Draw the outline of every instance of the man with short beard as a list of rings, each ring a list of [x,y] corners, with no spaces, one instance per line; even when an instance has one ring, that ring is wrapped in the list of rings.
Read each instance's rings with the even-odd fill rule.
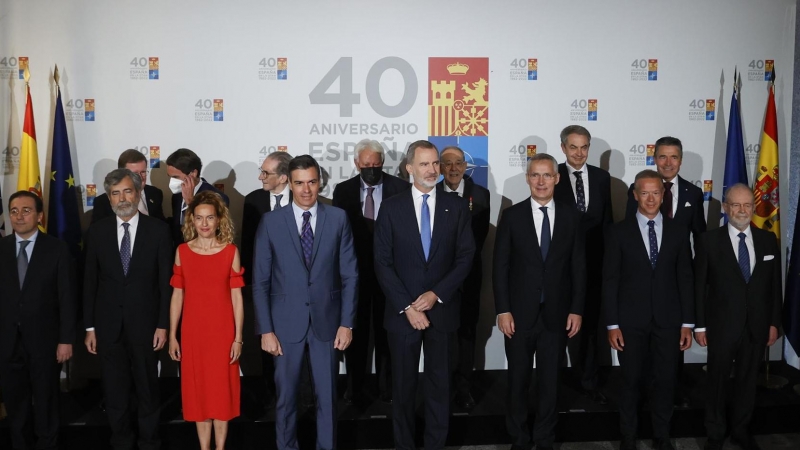
[[[138,449],[152,450],[160,448],[158,433],[160,402],[158,379],[158,351],[165,345],[169,320],[169,308],[172,289],[169,282],[172,271],[171,243],[168,225],[162,221],[140,213],[137,207],[142,186],[141,178],[128,169],[117,169],[106,175],[104,187],[116,216],[105,218],[91,225],[88,232],[84,282],[83,315],[86,328],[85,344],[90,354],[100,355],[106,409],[112,433],[111,446],[116,450],[136,448],[136,434],[132,428],[131,412],[136,411],[138,415]],[[135,408],[130,404],[133,397],[139,401]],[[130,394],[133,386],[135,397]]]
[[[726,386],[730,378],[731,368],[735,367],[734,385],[736,394],[729,420],[732,440],[745,450],[756,450],[760,448],[748,430],[754,408],[758,367],[765,347],[773,345],[777,339],[782,307],[780,250],[774,233],[750,226],[754,205],[753,191],[747,186],[738,182],[725,192],[723,208],[728,218],[728,225],[701,235],[698,243],[695,264],[696,327],[693,332],[699,345],[708,347],[708,369],[709,385],[705,417],[708,439],[705,449],[721,450],[727,431],[726,410]]]

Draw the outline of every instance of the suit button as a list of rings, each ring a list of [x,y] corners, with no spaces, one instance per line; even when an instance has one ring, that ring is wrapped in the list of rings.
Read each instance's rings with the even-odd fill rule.
[[[308,301],[307,303],[305,303],[306,306],[310,306],[309,305]]]
[[[313,284],[310,282],[308,282],[308,286],[311,286]]]

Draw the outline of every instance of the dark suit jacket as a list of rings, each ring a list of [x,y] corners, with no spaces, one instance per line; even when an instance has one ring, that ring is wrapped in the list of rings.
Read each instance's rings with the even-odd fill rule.
[[[0,240],[0,363],[4,363],[11,357],[18,329],[21,333],[25,348],[31,356],[54,358],[58,343],[72,344],[75,340],[78,303],[77,298],[74,261],[65,242],[39,231],[31,254],[24,284],[20,289],[16,258],[16,240],[14,232]]]
[[[145,184],[144,189],[148,214],[152,217],[162,220],[167,220],[164,216],[162,207],[163,199],[163,192],[158,188]],[[108,195],[104,193],[94,199],[94,205],[92,210],[91,223],[94,223],[106,217],[115,216],[111,207]]]
[[[581,223],[581,229],[584,234],[585,242],[587,269],[587,295],[593,298],[599,298],[602,281],[602,271],[598,268],[602,267],[605,229],[613,223],[611,198],[610,177],[608,172],[597,167],[586,164],[584,168],[588,177],[589,204],[586,212],[582,214]],[[555,186],[554,199],[567,204],[577,209],[577,207],[569,173],[565,163],[561,163],[559,166],[560,182]],[[599,316],[599,301],[587,302],[586,315]]]
[[[472,232],[475,244],[474,264],[481,264],[482,260],[482,250],[488,233],[490,220],[490,195],[489,190],[479,185],[476,185],[470,177],[464,177],[464,193],[462,198],[468,202],[471,215],[471,224]],[[444,181],[440,181],[437,185],[438,192],[444,192]]]
[[[248,194],[245,198],[243,213],[241,248],[241,261],[242,265],[245,269],[244,276],[246,284],[250,285],[252,281],[253,256],[255,243],[255,238],[259,224],[264,214],[271,211],[270,203],[272,194],[264,189],[257,189]],[[292,202],[292,193],[289,189],[288,207]]]
[[[169,325],[169,308],[172,290],[169,284],[174,260],[168,226],[164,222],[139,214],[139,222],[133,242],[133,250],[128,274],[124,276],[118,244],[116,216],[104,219],[90,226],[87,234],[83,302],[85,328],[95,327],[99,346],[115,341],[122,333],[133,343],[151,345],[156,328],[168,329]]]
[[[374,264],[374,248],[373,244],[374,238],[374,223],[370,224],[368,220],[363,217],[360,195],[361,181],[360,174],[336,185],[333,194],[333,205],[346,211],[353,232],[355,248],[359,266],[359,279],[360,289],[373,293],[380,293],[380,287],[375,277]],[[384,173],[382,177],[382,190],[381,209],[386,200],[410,188],[410,183],[397,177]]]
[[[182,231],[182,226],[180,222],[181,212],[181,207],[183,200],[182,193],[172,195],[171,203],[173,215],[169,220],[171,227],[173,244],[175,249],[182,243],[184,243]],[[223,198],[225,204],[229,206],[229,197],[204,179],[201,178],[201,183],[197,193],[208,190],[215,192]]]
[[[475,246],[471,234],[470,217],[467,200],[451,195],[436,195],[436,201],[429,258],[425,261],[412,195],[413,190],[409,189],[383,202],[376,222],[374,249],[376,277],[387,299],[383,325],[389,332],[409,334],[415,331],[401,311],[415,301],[418,296],[428,291],[434,292],[442,302],[434,305],[426,314],[432,325],[445,332],[453,332],[459,327],[460,299],[459,290],[471,267]]]
[[[733,345],[741,336],[746,327],[756,342],[766,346],[770,326],[780,327],[782,302],[780,249],[774,234],[751,226],[756,261],[751,261],[753,270],[749,283],[744,280],[729,237],[727,225],[701,235],[695,260],[695,289],[697,328],[708,328],[707,333],[710,346],[718,342]]]
[[[700,235],[706,231],[706,222],[705,217],[703,193],[701,189],[679,176],[677,176],[678,184],[678,204],[674,216],[671,220],[679,224],[683,229],[687,230],[692,234],[695,247]],[[628,200],[626,210],[626,219],[635,216],[638,206],[633,193],[634,185],[632,184],[629,189],[628,194]],[[662,213],[666,219],[668,217],[662,204]]]
[[[683,324],[695,324],[692,264],[692,258],[688,234],[678,222],[665,218],[663,222],[662,239],[655,270],[651,265],[649,256],[635,216],[613,225],[607,230],[603,268],[603,305],[607,325],[618,325],[622,328],[628,327],[645,328],[653,321],[661,328],[678,328]]]
[[[543,260],[534,223],[531,199],[529,198],[506,209],[498,225],[495,243],[493,269],[493,288],[497,314],[510,312],[514,319],[516,329],[529,330],[533,329],[540,311],[539,305],[543,290],[545,302],[544,325],[551,331],[564,330],[568,314],[583,315],[583,311],[586,292],[586,268],[584,238],[580,228],[581,216],[578,210],[562,202],[555,201],[555,213],[551,242],[546,260]]]
[[[351,231],[345,212],[340,209],[317,202],[317,214],[312,251],[312,260],[310,269],[305,265],[296,219],[291,205],[264,216],[259,225],[256,241],[253,282],[256,334],[275,333],[280,342],[297,343],[304,339],[310,329],[319,341],[334,341],[339,326],[354,328],[357,303],[358,270]]]

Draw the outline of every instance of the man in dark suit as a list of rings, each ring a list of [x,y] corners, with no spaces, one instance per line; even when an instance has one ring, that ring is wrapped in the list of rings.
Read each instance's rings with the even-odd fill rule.
[[[141,178],[127,169],[117,169],[106,175],[104,187],[116,215],[97,222],[88,230],[84,284],[84,323],[87,328],[85,344],[89,353],[100,354],[106,409],[112,433],[111,444],[114,449],[133,449],[137,444],[131,422],[131,386],[136,389],[139,436],[138,449],[159,449],[158,427],[160,404],[158,380],[158,352],[166,342],[171,292],[169,282],[172,271],[171,243],[167,223],[139,213],[137,209],[141,187]]]
[[[674,450],[669,438],[670,422],[674,406],[672,401],[676,380],[674,375],[681,352],[691,347],[691,332],[694,325],[694,306],[692,264],[688,233],[677,221],[666,219],[659,210],[664,193],[662,175],[652,170],[645,170],[636,175],[634,194],[639,206],[636,214],[607,229],[603,267],[603,301],[609,344],[618,351],[624,384],[624,388],[620,404],[621,450],[634,450],[638,423],[638,404],[641,382],[647,372],[645,366],[649,361],[654,379],[650,403],[655,450]]]
[[[434,143],[420,140],[411,144],[407,152],[407,171],[414,177],[411,189],[384,201],[375,228],[375,274],[387,299],[384,317],[391,352],[393,381],[393,420],[395,447],[401,449],[415,449],[415,403],[420,353],[423,343],[425,347],[425,421],[424,446],[427,450],[444,448],[449,423],[450,377],[449,350],[453,344],[453,334],[459,327],[460,289],[471,268],[475,246],[471,237],[470,216],[466,200],[450,195],[437,195],[436,184],[439,174],[439,155]]]
[[[587,129],[579,125],[572,125],[563,129],[560,135],[561,148],[567,159],[566,163],[559,164],[559,174],[561,182],[555,185],[554,199],[572,206],[581,212],[581,230],[584,235],[587,270],[587,280],[586,297],[582,319],[582,329],[575,338],[568,341],[570,360],[578,381],[579,388],[594,401],[601,404],[607,404],[608,400],[599,389],[598,370],[598,332],[601,300],[602,270],[604,230],[613,223],[612,213],[610,176],[608,172],[597,167],[586,164],[591,142],[591,135]]]
[[[762,359],[765,346],[772,346],[777,340],[782,308],[780,247],[774,234],[751,226],[754,203],[753,191],[745,184],[734,184],[725,192],[723,207],[728,219],[728,225],[701,235],[697,247],[698,251],[695,258],[696,338],[699,345],[708,347],[708,383],[705,422],[708,434],[707,450],[721,450],[726,436],[726,387],[732,369],[735,365],[735,397],[730,418],[732,440],[745,450],[756,450],[760,448],[748,430],[755,402],[758,365]]]
[[[704,212],[704,200],[702,190],[678,175],[681,166],[683,153],[682,144],[679,139],[669,136],[665,136],[656,141],[654,155],[657,171],[662,178],[665,189],[663,201],[660,210],[663,216],[679,224],[683,230],[692,235],[692,241],[695,248],[700,235],[706,231],[706,222]],[[682,354],[679,359],[676,374],[678,383],[676,387],[674,400],[675,405],[684,408],[689,406],[689,400],[683,389],[681,381],[684,363]],[[632,184],[628,193],[628,201],[626,211],[626,219],[635,216],[638,206],[633,193],[634,188]]]
[[[344,211],[318,203],[320,172],[317,162],[310,155],[300,155],[289,163],[290,184],[293,194],[292,205],[264,216],[258,228],[254,261],[253,287],[257,334],[261,335],[261,348],[275,357],[275,380],[277,388],[276,421],[277,448],[282,449],[297,449],[297,393],[302,363],[308,353],[317,402],[316,417],[318,449],[334,449],[336,444],[336,381],[339,355],[336,350],[344,351],[351,342],[357,304],[358,270],[351,229]]]
[[[409,189],[410,183],[383,172],[384,154],[383,148],[378,141],[366,139],[355,145],[355,164],[359,174],[337,185],[333,193],[333,205],[346,211],[352,228],[359,267],[359,301],[355,327],[353,331],[353,342],[346,352],[346,360],[348,384],[344,397],[346,402],[351,403],[362,396],[359,390],[365,387],[365,375],[371,371],[369,349],[370,329],[374,335],[376,373],[378,381],[378,392],[380,400],[388,404],[392,402],[391,381],[391,361],[386,332],[382,325],[385,306],[385,297],[375,277],[373,249],[373,235],[375,222],[383,201]]]
[[[169,187],[173,195],[171,200],[173,217],[169,220],[171,226],[173,243],[175,248],[184,242],[182,228],[185,221],[185,213],[194,196],[197,192],[209,190],[215,192],[221,196],[225,204],[229,206],[229,200],[228,196],[201,177],[202,161],[194,152],[188,149],[182,148],[172,153],[166,160],[167,168],[167,173],[170,178]]]
[[[130,149],[123,152],[118,159],[118,168],[126,168],[130,170],[141,177],[143,188],[139,204],[137,207],[140,213],[162,220],[166,220],[164,216],[162,208],[163,198],[163,193],[160,189],[146,184],[147,180],[147,158],[139,151],[135,149]],[[94,223],[106,217],[114,216],[109,199],[108,195],[104,193],[95,198],[92,212],[91,223]]]
[[[555,186],[560,182],[556,160],[548,154],[538,154],[529,159],[526,176],[531,192],[531,197],[505,210],[499,223],[495,243],[493,270],[493,281],[498,327],[504,335],[509,379],[507,425],[514,449],[530,449],[535,442],[537,450],[552,449],[555,436],[558,372],[566,347],[566,340],[576,335],[581,327],[586,285],[586,263],[580,212],[569,204],[553,200]],[[532,436],[528,423],[528,389],[530,385],[534,353],[536,357],[538,402]]]
[[[471,215],[472,237],[476,246],[471,269],[461,289],[460,325],[458,329],[456,345],[453,345],[455,401],[456,406],[462,409],[472,409],[476,404],[470,392],[470,387],[474,362],[476,331],[479,314],[483,273],[482,250],[488,233],[490,218],[490,195],[487,189],[474,183],[470,177],[465,177],[467,164],[463,150],[452,146],[441,150],[441,166],[444,179],[436,186],[440,192],[453,193],[462,198],[467,199]]]
[[[29,191],[20,191],[11,195],[9,202],[9,220],[14,232],[0,240],[0,353],[0,385],[8,414],[13,449],[34,448],[29,431],[34,429],[37,439],[35,449],[57,449],[59,422],[59,376],[61,364],[71,358],[76,328],[77,305],[74,263],[66,243],[37,230],[43,216],[42,199]],[[30,417],[34,419],[31,428]]]

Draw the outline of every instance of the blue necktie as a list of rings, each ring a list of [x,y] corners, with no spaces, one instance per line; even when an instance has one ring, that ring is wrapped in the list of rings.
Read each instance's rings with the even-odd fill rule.
[[[549,218],[547,210],[549,209],[543,206],[539,208],[542,212],[544,216],[541,228],[540,246],[542,258],[545,262],[546,261],[549,248],[551,241],[551,230]],[[540,303],[544,303],[544,289],[542,289],[542,295],[540,299]]]
[[[273,208],[273,212],[274,211],[281,208],[281,200],[283,196],[283,194],[279,194],[274,196],[275,198],[275,207]]]
[[[129,229],[130,224],[126,222],[122,224],[124,232],[120,247],[120,253],[123,270],[124,275],[128,276],[127,275],[129,269],[131,258],[131,245]]]
[[[307,268],[310,270],[311,266],[311,260],[313,244],[313,231],[310,222],[311,213],[308,211],[303,212],[303,219],[301,237],[301,244],[305,263]]]
[[[746,283],[750,283],[749,282],[751,276],[749,252],[747,248],[745,240],[747,234],[743,233],[739,233],[738,236],[740,239],[738,249],[738,258],[739,266]]]
[[[655,221],[650,219],[647,223],[649,227],[648,236],[649,234],[650,254],[650,259],[652,268],[655,269],[658,257],[658,243],[656,233],[654,227]]]
[[[420,229],[421,241],[426,261],[429,256],[431,241],[430,210],[427,201],[429,194],[423,194],[422,198],[422,202],[420,224]]]
[[[582,212],[586,212],[585,191],[583,182],[582,177],[582,171],[576,171],[572,173],[576,178],[576,195],[577,199],[576,204],[578,209]]]

